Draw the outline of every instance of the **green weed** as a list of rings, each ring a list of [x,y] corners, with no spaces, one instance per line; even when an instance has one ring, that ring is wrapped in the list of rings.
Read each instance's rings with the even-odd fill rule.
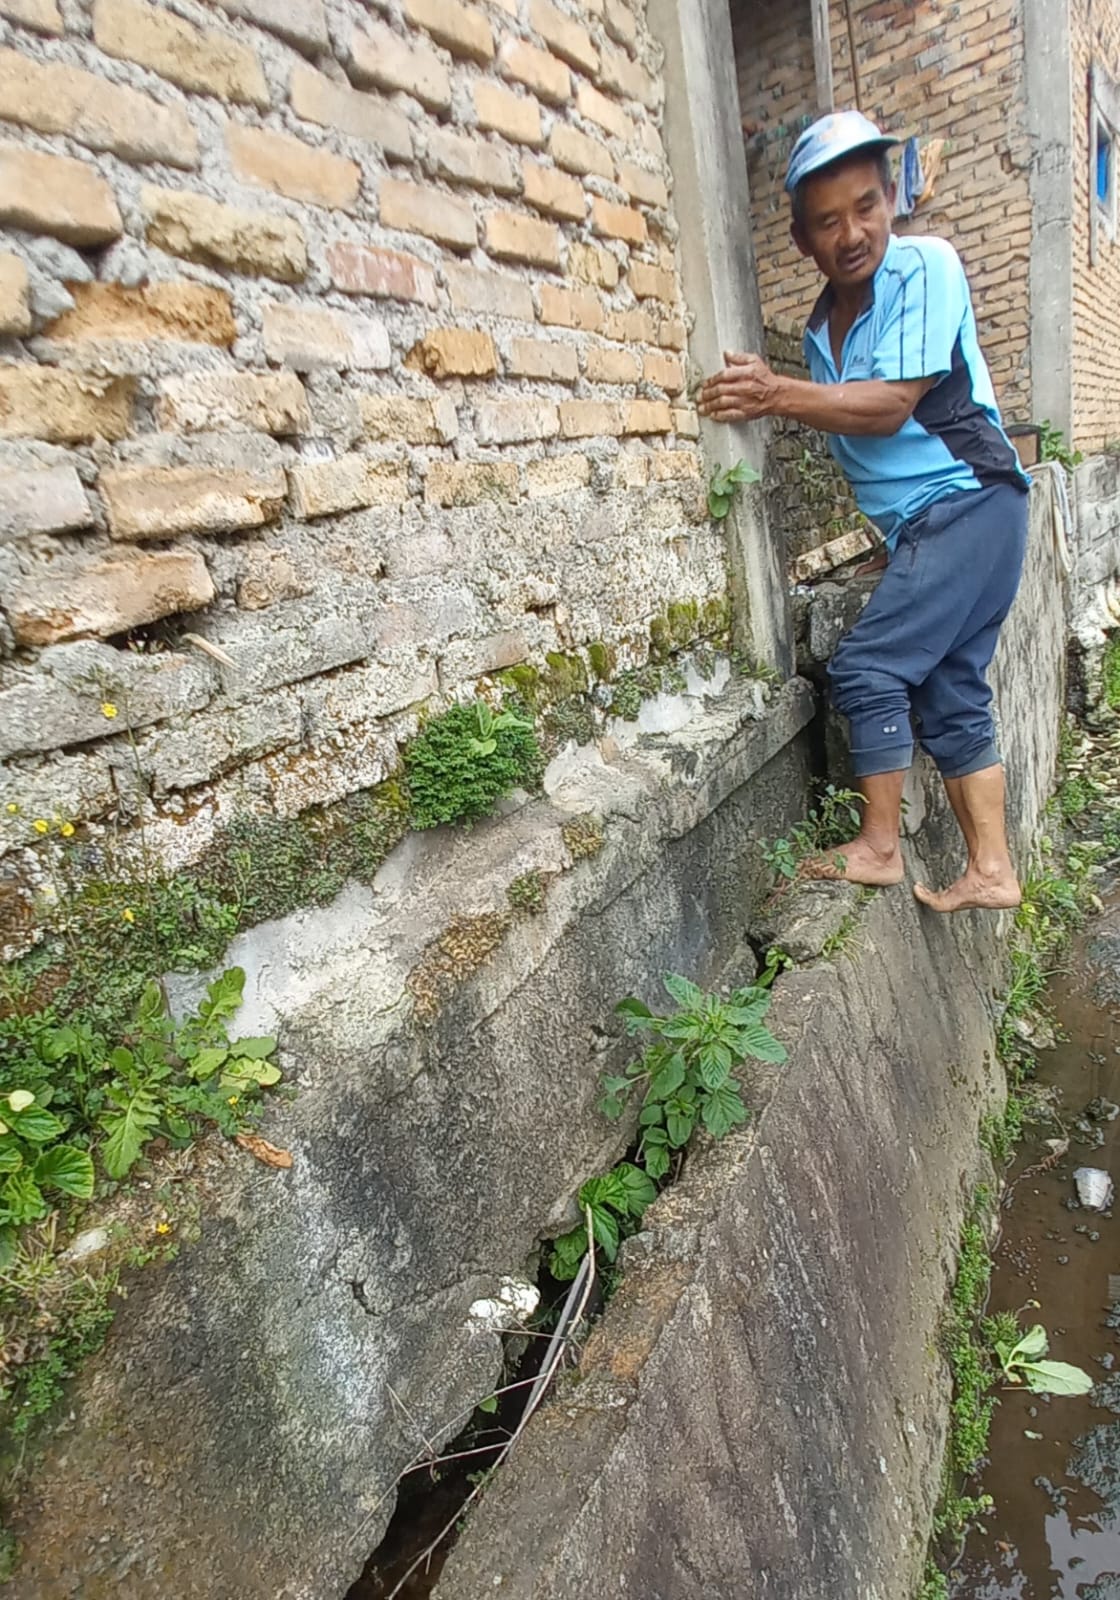
[[[543,762],[531,721],[510,708],[495,715],[483,701],[455,706],[430,720],[405,750],[404,762],[413,826],[425,829],[452,822],[478,820],[489,813],[498,799],[519,785],[531,786],[538,782]]]

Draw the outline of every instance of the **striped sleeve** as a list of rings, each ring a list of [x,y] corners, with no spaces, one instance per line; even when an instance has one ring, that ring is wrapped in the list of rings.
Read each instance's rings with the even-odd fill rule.
[[[903,242],[885,279],[872,359],[872,377],[893,381],[938,377],[951,372],[953,350],[968,308],[968,289],[962,264],[952,247],[940,239],[911,244]]]

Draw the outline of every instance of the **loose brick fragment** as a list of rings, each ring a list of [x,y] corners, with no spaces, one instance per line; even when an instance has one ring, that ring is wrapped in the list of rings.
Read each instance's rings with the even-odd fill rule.
[[[556,268],[560,266],[560,234],[556,226],[510,211],[489,212],[484,219],[484,246],[488,253],[498,258],[533,265]]]
[[[350,39],[349,76],[360,87],[374,86],[390,92],[402,92],[415,98],[430,110],[440,112],[448,110],[451,103],[450,79],[446,68],[435,51],[425,44],[407,43],[396,32],[379,22],[367,20],[362,28],[355,28]]]
[[[140,199],[148,216],[147,241],[187,260],[228,267],[240,273],[269,277],[282,282],[299,282],[307,273],[306,241],[300,225],[290,217],[256,211],[247,211],[215,202],[200,194],[144,186]]]
[[[555,122],[549,140],[549,153],[558,166],[579,176],[596,175],[612,180],[615,174],[615,164],[610,151],[598,140],[562,122]]]
[[[152,282],[136,289],[97,281],[83,284],[71,284],[68,288],[75,305],[44,330],[49,337],[61,340],[113,340],[140,341],[153,339],[227,346],[234,342],[237,332],[227,291],[185,281]]]
[[[555,437],[559,430],[558,410],[555,404],[539,401],[523,400],[479,404],[475,414],[475,432],[478,443],[486,445],[501,445]]]
[[[416,445],[433,445],[449,443],[458,435],[458,423],[456,409],[452,400],[444,397],[435,400],[415,399],[397,395],[387,396],[360,395],[359,408],[366,437],[377,442],[399,441]]]
[[[580,71],[592,76],[599,68],[599,54],[587,30],[579,23],[544,0],[532,0],[529,15],[530,27],[540,35],[554,52]]]
[[[554,105],[562,105],[571,99],[571,79],[568,67],[553,55],[519,39],[509,38],[502,45],[499,60],[503,75],[525,85],[541,100]]]
[[[477,225],[470,206],[421,184],[384,179],[380,191],[380,219],[383,226],[420,234],[456,249],[472,250],[477,242]]]
[[[306,519],[376,506],[399,505],[407,498],[407,467],[397,463],[376,462],[352,452],[332,462],[297,465],[289,470],[289,482],[296,516]]]
[[[430,306],[436,304],[436,281],[434,271],[428,264],[409,254],[347,242],[337,242],[327,249],[327,262],[333,286],[344,293],[401,299]]]
[[[477,120],[482,128],[495,131],[514,142],[539,148],[544,142],[539,104],[536,100],[510,91],[488,80],[480,79],[473,84],[472,92]]]
[[[668,433],[672,431],[672,410],[666,402],[657,401],[635,400],[626,407],[624,432],[628,434],[641,434]]]
[[[293,67],[289,88],[290,106],[297,117],[370,143],[394,159],[412,160],[413,147],[410,123],[398,110],[369,95],[337,83],[306,63],[298,62]]]
[[[54,443],[88,442],[98,438],[114,440],[124,437],[131,429],[134,379],[130,377],[109,378],[29,365],[0,366],[0,437],[31,437]]]
[[[0,224],[49,235],[78,246],[101,246],[120,236],[124,228],[111,188],[88,164],[68,157],[45,155],[6,143],[0,145]]]
[[[514,161],[503,149],[488,141],[443,129],[433,132],[429,139],[427,165],[434,176],[451,182],[508,194],[519,192],[520,184]]]
[[[404,0],[404,14],[411,25],[425,29],[439,43],[453,54],[484,65],[493,59],[495,52],[493,35],[488,19],[479,7],[454,0]]]
[[[290,135],[241,126],[231,122],[226,126],[226,141],[233,172],[241,179],[265,187],[290,198],[332,208],[351,209],[358,196],[361,174],[357,163],[327,151],[309,145]]]
[[[498,271],[484,271],[470,267],[450,265],[445,269],[452,307],[457,310],[467,310],[528,322],[534,321],[535,312],[531,289],[525,281]]]
[[[5,606],[17,643],[26,647],[40,647],[83,637],[109,637],[172,615],[200,610],[215,598],[214,586],[202,557],[195,551],[168,551],[94,562],[80,573],[59,575],[52,569],[37,579],[28,578],[5,597]]]
[[[108,54],[144,66],[187,90],[266,108],[270,97],[259,60],[251,48],[223,31],[198,28],[164,9],[134,0],[94,0],[93,21],[95,43]]]
[[[471,506],[486,501],[512,503],[518,499],[520,490],[518,466],[511,462],[463,463],[435,462],[429,467],[425,480],[424,498],[426,502],[447,508]]]
[[[264,308],[262,323],[265,353],[269,359],[301,371],[319,368],[370,370],[384,369],[390,364],[391,354],[387,330],[379,320],[336,311],[321,306],[269,302]]]
[[[28,295],[29,283],[26,267],[21,257],[10,254],[0,254],[0,334],[19,336],[27,335],[33,329]]]
[[[580,375],[576,350],[571,346],[548,340],[514,339],[512,343],[510,357],[506,364],[506,371],[508,376],[573,384]]]
[[[97,75],[61,64],[39,64],[19,50],[0,49],[0,117],[46,134],[65,134],[94,150],[107,150],[132,161],[158,161],[181,168],[195,167],[198,157],[197,137],[187,114],[179,109],[166,107],[144,94],[112,84]]]
[[[256,472],[238,469],[128,467],[103,470],[97,484],[107,506],[111,538],[122,541],[169,538],[178,534],[195,532],[220,533],[260,526],[277,519],[284,505],[286,486],[283,470]]]
[[[410,353],[409,362],[437,380],[452,377],[490,377],[497,371],[496,351],[490,335],[479,331],[455,328],[433,329]]]
[[[619,436],[623,430],[623,406],[606,402],[583,400],[564,402],[559,405],[560,429],[563,437],[569,439],[602,436]]]
[[[55,533],[88,527],[93,521],[93,514],[86,494],[75,469],[69,465],[41,469],[0,470],[0,535],[13,536],[35,533]]]
[[[592,226],[594,231],[602,236],[619,239],[631,245],[644,244],[648,236],[646,220],[642,213],[630,207],[614,204],[596,195],[592,202]]]
[[[294,374],[196,373],[162,380],[156,415],[159,428],[186,433],[205,431],[258,431],[278,436],[306,433],[310,427],[310,413],[304,387]]]
[[[526,203],[547,214],[575,221],[582,221],[586,213],[586,197],[581,184],[574,178],[530,160],[522,159],[523,194]]]
[[[604,325],[604,310],[599,297],[589,289],[565,289],[549,284],[542,284],[540,292],[541,321],[547,324],[594,332],[599,331]]]

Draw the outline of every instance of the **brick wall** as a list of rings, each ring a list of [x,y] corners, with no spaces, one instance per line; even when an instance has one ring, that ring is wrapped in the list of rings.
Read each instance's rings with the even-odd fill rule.
[[[882,126],[897,133],[950,140],[935,198],[897,228],[901,232],[927,232],[950,238],[963,257],[972,285],[982,343],[1005,414],[1013,421],[1030,416],[1027,266],[1030,246],[1030,214],[1022,94],[1022,26],[1016,0],[850,0],[862,109]],[[801,259],[789,238],[788,204],[782,188],[789,151],[803,127],[814,118],[816,105],[809,12],[806,0],[732,0],[741,102],[745,125],[760,290],[765,318],[779,325],[802,325],[820,284],[814,265]],[[845,4],[832,0],[831,19],[835,97],[838,107],[856,104]]]
[[[1120,442],[1120,237],[1111,240],[1103,227],[1098,229],[1096,263],[1090,264],[1090,208],[1095,205],[1095,174],[1090,173],[1089,101],[1088,96],[1089,67],[1095,58],[1116,85],[1120,85],[1120,0],[1071,0],[1071,64],[1073,95],[1073,294],[1073,398],[1075,443],[1087,454]]]
[[[650,619],[671,601],[711,599],[725,590],[721,543],[704,513],[696,418],[684,398],[685,315],[679,300],[656,54],[639,9],[620,1],[461,0],[169,0],[0,0],[0,744],[8,801],[21,815],[102,816],[148,792],[152,838],[174,859],[197,853],[214,821],[244,806],[292,814],[383,778],[424,702],[466,691],[481,674],[603,640],[625,665],[645,659]]]

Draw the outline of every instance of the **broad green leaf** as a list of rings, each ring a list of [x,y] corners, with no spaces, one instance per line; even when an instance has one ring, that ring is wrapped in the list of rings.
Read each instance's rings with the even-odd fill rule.
[[[79,1051],[79,1036],[73,1027],[62,1027],[48,1030],[42,1035],[39,1044],[39,1052],[45,1061],[56,1062]]]
[[[615,1168],[609,1172],[586,1181],[579,1190],[579,1202],[581,1206],[590,1205],[594,1209],[604,1205],[624,1214],[628,1208],[627,1192],[623,1181]]]
[[[6,1119],[13,1130],[23,1139],[34,1144],[45,1144],[59,1137],[64,1132],[64,1125],[55,1115],[36,1105],[32,1105],[19,1113],[9,1112]]]
[[[760,473],[743,460],[741,460],[729,468],[726,477],[730,482],[737,484],[752,484],[760,481]]]
[[[554,1242],[553,1247],[555,1253],[561,1257],[569,1260],[578,1261],[586,1251],[586,1228],[583,1224],[566,1234],[558,1237]]]
[[[22,1152],[18,1144],[9,1136],[5,1136],[0,1142],[0,1174],[6,1174],[16,1171],[23,1165],[24,1159]]]
[[[498,1400],[497,1396],[492,1395],[487,1398],[479,1402],[477,1409],[487,1415],[492,1415],[496,1413],[498,1409]]]
[[[618,1120],[621,1116],[624,1108],[622,1101],[615,1095],[606,1095],[598,1102],[598,1109],[601,1115],[612,1121]]]
[[[738,1032],[737,1048],[740,1054],[767,1063],[781,1064],[787,1061],[787,1053],[783,1044],[761,1023],[751,1023]]]
[[[1026,1333],[1012,1349],[1005,1364],[1009,1364],[1017,1358],[1036,1360],[1046,1355],[1048,1348],[1048,1338],[1045,1328],[1041,1325],[1036,1324]]]
[[[223,1046],[203,1048],[197,1051],[190,1063],[190,1073],[200,1081],[209,1077],[225,1063],[229,1056],[229,1050]]]
[[[273,1055],[277,1048],[277,1038],[269,1036],[239,1038],[230,1045],[231,1052],[237,1056],[257,1060],[263,1060]]]
[[[614,1262],[619,1244],[619,1223],[612,1211],[601,1205],[592,1205],[591,1214],[594,1238],[603,1249],[608,1261]]]
[[[128,1100],[119,1112],[105,1114],[100,1121],[108,1136],[102,1151],[102,1159],[110,1177],[120,1179],[130,1170],[139,1156],[144,1145],[154,1134],[160,1119],[159,1107],[151,1096],[141,1091]]]
[[[701,1047],[697,1059],[697,1067],[700,1080],[706,1089],[713,1091],[719,1089],[727,1081],[732,1063],[731,1053],[725,1045],[717,1043]]]
[[[672,998],[682,1007],[695,1007],[704,999],[703,992],[697,986],[682,976],[670,973],[664,976],[663,985]]]
[[[269,1063],[239,1058],[230,1061],[220,1077],[223,1086],[235,1089],[255,1085],[262,1087],[269,1087],[280,1080],[281,1074],[279,1067]]]
[[[132,1051],[120,1045],[111,1052],[109,1058],[110,1064],[117,1073],[128,1074],[134,1068],[135,1060]]]
[[[666,1149],[660,1146],[649,1147],[648,1140],[643,1143],[642,1159],[650,1178],[656,1181],[664,1177],[668,1172],[671,1164],[669,1155]]]
[[[209,1020],[214,1021],[230,1016],[239,1008],[242,1002],[245,979],[245,971],[237,966],[227,970],[209,985],[207,991],[208,1000],[204,1009]]]
[[[731,500],[729,495],[719,493],[713,489],[708,492],[708,506],[711,517],[717,520],[721,520],[727,516],[730,509]]]
[[[666,1124],[669,1142],[674,1148],[681,1148],[686,1144],[691,1136],[695,1123],[695,1117],[676,1111],[669,1111]]]
[[[1094,1381],[1090,1375],[1078,1367],[1062,1362],[1046,1360],[1042,1361],[1018,1363],[1026,1376],[1026,1382],[1032,1392],[1063,1396],[1088,1394],[1094,1386]]]
[[[35,1094],[28,1090],[14,1090],[7,1097],[7,1105],[10,1111],[17,1112],[25,1111],[35,1104],[36,1098]]]
[[[772,1002],[772,992],[767,988],[751,987],[734,990],[731,999],[731,1003],[724,1013],[734,1026],[741,1026],[749,1022],[761,1020],[767,1013]]]
[[[606,1075],[603,1081],[604,1090],[608,1093],[613,1094],[623,1093],[629,1090],[631,1086],[631,1081],[627,1076],[611,1075]]]
[[[664,1119],[664,1107],[662,1102],[651,1100],[644,1105],[639,1115],[639,1126],[646,1127],[661,1123]]]
[[[92,1159],[87,1151],[69,1145],[57,1145],[40,1154],[34,1168],[34,1178],[41,1187],[54,1189],[78,1199],[90,1199],[94,1188],[94,1168]]]
[[[625,1190],[629,1214],[639,1218],[656,1196],[656,1188],[646,1173],[630,1163],[621,1163],[614,1169]]]
[[[652,1126],[646,1128],[643,1137],[643,1145],[647,1147],[654,1146],[665,1146],[669,1140],[666,1130],[661,1127]]]
[[[632,1034],[648,1026],[653,1018],[653,1013],[639,1000],[633,997],[628,997],[617,1004],[615,1008],[616,1014],[622,1016],[625,1022],[627,1033]]]
[[[163,994],[159,984],[153,980],[146,985],[138,1006],[137,1017],[140,1022],[154,1022],[166,1017],[166,1008]]]
[[[663,1100],[676,1091],[685,1081],[686,1069],[683,1057],[679,1052],[671,1056],[668,1060],[651,1079],[647,1093],[648,1099]]]
[[[657,1030],[663,1037],[678,1040],[696,1040],[702,1036],[704,1024],[694,1013],[685,1011],[678,1013],[659,1022]]]
[[[735,1126],[745,1121],[748,1114],[737,1089],[726,1085],[720,1089],[707,1095],[701,1109],[701,1117],[708,1132],[715,1138],[722,1138]]]
[[[476,756],[483,757],[491,755],[496,750],[496,740],[492,738],[480,740],[470,736],[468,743],[472,754]]]
[[[31,1172],[25,1169],[10,1175],[0,1187],[0,1200],[12,1221],[21,1224],[36,1220],[47,1212],[48,1207]]]

